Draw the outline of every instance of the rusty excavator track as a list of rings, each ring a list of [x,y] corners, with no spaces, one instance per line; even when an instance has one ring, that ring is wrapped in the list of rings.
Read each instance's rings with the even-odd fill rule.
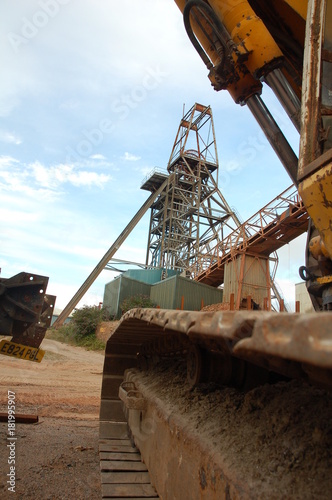
[[[206,489],[206,496],[177,496],[170,485],[166,486],[167,478],[160,470],[162,465],[151,449],[157,447],[157,455],[161,452],[156,443],[149,445],[150,433],[143,430],[157,425],[151,413],[157,412],[157,423],[163,419],[159,414],[163,409],[153,409],[157,398],[143,395],[135,382],[135,368],[143,372],[164,360],[174,360],[180,357],[187,360],[187,380],[183,380],[189,391],[203,383],[234,387],[242,392],[272,380],[299,379],[321,387],[332,389],[332,346],[330,332],[330,313],[321,313],[318,319],[316,313],[306,315],[257,311],[200,312],[147,309],[134,309],[125,314],[107,343],[103,376],[100,418],[100,451],[103,498],[157,498],[158,494],[151,484],[149,472],[161,498],[223,498],[220,494],[226,485],[219,485],[220,489]],[[199,483],[199,471],[202,464],[193,465],[193,491],[201,491]],[[212,468],[214,461],[213,454],[209,459]],[[179,435],[186,430],[179,425]],[[166,428],[172,428],[166,418]],[[175,375],[171,369],[169,376]]]

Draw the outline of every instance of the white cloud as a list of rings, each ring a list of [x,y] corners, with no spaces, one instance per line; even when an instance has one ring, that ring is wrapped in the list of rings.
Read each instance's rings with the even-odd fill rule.
[[[221,166],[220,167],[222,171],[231,172],[233,173],[242,170],[243,166],[237,161],[235,160],[231,160],[224,163],[222,162]]]
[[[11,221],[9,222],[13,225],[20,224],[35,223],[38,219],[38,214],[25,211],[14,210],[12,209],[1,208],[0,213],[0,221],[2,222],[6,222]]]
[[[119,170],[113,163],[107,160],[106,156],[100,154],[96,154],[89,157],[78,162],[68,163],[77,169],[81,170],[86,169],[100,170],[102,169],[108,172],[111,171],[115,171]]]
[[[16,163],[16,164],[20,162],[14,158],[10,156],[6,156],[2,155],[4,156],[0,156],[0,169],[3,167],[10,167],[14,164]]]
[[[10,144],[14,144],[19,145],[23,142],[22,141],[18,136],[13,133],[0,129],[0,141],[3,142]]]
[[[100,154],[94,154],[90,156],[90,159],[97,160],[105,160],[107,159],[104,155]]]
[[[0,157],[0,190],[18,192],[23,192],[28,195],[36,195],[36,193],[43,195],[51,195],[51,192],[56,192],[61,185],[66,184],[70,184],[75,187],[88,186],[95,186],[103,190],[106,183],[110,181],[112,177],[108,174],[92,172],[78,169],[75,165],[69,164],[70,165],[61,164],[54,166],[48,167],[42,164],[38,161],[27,165],[21,165],[15,158],[8,157]]]
[[[51,167],[46,167],[37,162],[31,165],[31,168],[36,181],[42,186],[55,189],[57,187],[62,184],[69,183],[76,187],[83,186],[90,186],[94,185],[102,189],[103,189],[105,185],[111,178],[109,175],[103,173],[99,174],[95,172],[90,172],[82,170],[77,170],[74,165],[66,165],[62,164]]]
[[[141,159],[141,157],[135,155],[128,152],[125,152],[121,159],[127,161],[137,161]]]
[[[76,173],[71,173],[68,177],[68,181],[72,183],[75,187],[84,186],[89,186],[94,185],[102,189],[103,189],[106,183],[111,180],[111,176],[104,174],[98,174],[94,172],[78,172]]]

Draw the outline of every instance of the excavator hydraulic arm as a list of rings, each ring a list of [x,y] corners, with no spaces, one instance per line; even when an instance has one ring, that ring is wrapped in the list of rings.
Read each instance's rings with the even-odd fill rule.
[[[292,0],[198,0],[174,0],[183,14],[185,28],[190,39],[209,71],[209,78],[215,90],[228,90],[236,103],[249,107],[298,190],[311,219],[306,255],[306,263],[299,274],[304,278],[316,309],[331,309],[332,302],[332,134],[332,0],[311,0],[307,2]],[[273,91],[300,135],[300,150],[297,156],[261,97],[263,84],[267,84]]]

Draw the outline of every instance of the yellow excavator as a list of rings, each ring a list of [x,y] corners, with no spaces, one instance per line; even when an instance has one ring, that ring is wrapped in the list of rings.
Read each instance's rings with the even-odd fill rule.
[[[332,2],[313,2],[274,0],[267,2],[260,0],[238,1],[206,0],[175,0],[183,15],[185,28],[190,40],[207,68],[210,81],[216,91],[227,90],[237,104],[246,105],[250,109],[298,190],[311,219],[307,249],[307,262],[300,270],[301,277],[306,281],[315,309],[330,309],[332,300],[331,279],[332,236],[331,229],[332,212],[331,205],[332,196],[331,175],[332,71]],[[294,152],[262,99],[263,84],[270,86],[300,134],[300,147],[299,158]]]
[[[216,91],[228,90],[235,103],[250,109],[295,185],[310,218],[305,260],[299,274],[305,282],[316,312],[304,314],[247,310],[201,312],[148,309],[134,309],[124,315],[106,346],[100,417],[100,451],[103,498],[223,499],[240,498],[328,498],[331,490],[328,468],[331,464],[330,444],[331,427],[332,347],[331,313],[332,303],[332,49],[332,0],[174,0],[183,15],[185,29],[193,46],[206,67],[211,84]],[[299,155],[295,153],[263,100],[266,84],[274,92],[300,136]],[[293,437],[297,429],[300,453],[295,452]],[[180,363],[186,358],[187,382]],[[250,439],[242,441],[246,428]],[[274,451],[273,466],[268,465]],[[272,404],[273,413],[266,413]],[[305,428],[306,419],[312,423]]]

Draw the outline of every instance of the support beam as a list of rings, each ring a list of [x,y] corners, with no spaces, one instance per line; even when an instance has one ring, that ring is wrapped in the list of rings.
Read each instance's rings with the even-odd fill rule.
[[[91,286],[110,260],[115,254],[120,247],[156,199],[166,187],[168,180],[166,179],[160,187],[153,193],[149,197],[112,245],[85,281],[58,317],[53,326],[57,328],[61,326],[75,307]]]

